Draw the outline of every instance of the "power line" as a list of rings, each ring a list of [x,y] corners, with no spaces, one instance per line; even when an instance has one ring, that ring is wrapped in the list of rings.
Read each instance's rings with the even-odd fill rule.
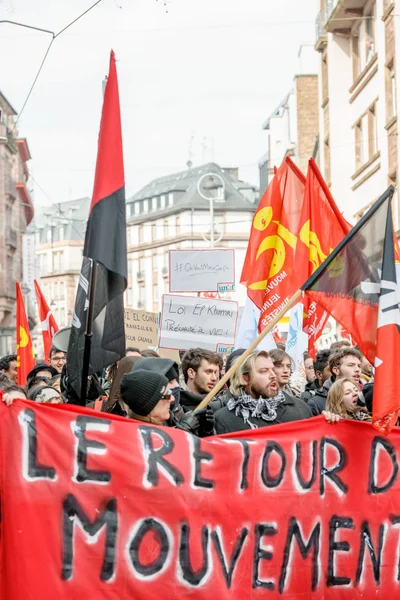
[[[21,27],[40,31],[48,34],[52,36],[52,38],[47,48],[38,70],[35,76],[32,84],[25,99],[22,107],[14,123],[11,133],[14,131],[19,121],[24,110],[31,95],[45,63],[55,39],[61,35],[74,24],[78,21],[102,1],[103,0],[98,0],[56,34],[52,31],[21,23],[8,20],[1,20],[0,23],[6,23]]]

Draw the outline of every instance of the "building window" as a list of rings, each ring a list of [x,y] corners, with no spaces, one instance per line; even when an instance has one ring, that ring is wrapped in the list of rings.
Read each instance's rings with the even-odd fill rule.
[[[157,254],[153,254],[152,257],[152,266],[153,272],[157,272],[158,270],[158,259]]]
[[[144,274],[145,272],[145,261],[144,257],[141,257],[139,260],[139,271]]]
[[[60,241],[64,241],[65,230],[63,226],[60,226],[58,232],[58,240]]]
[[[393,61],[390,65],[386,67],[385,77],[386,81],[386,111],[387,113],[386,118],[387,122],[391,120],[397,114],[396,106],[396,86],[395,71]]]
[[[178,214],[176,217],[176,235],[179,235],[180,233],[180,217]]]
[[[143,212],[146,213],[149,211],[149,202],[147,199],[143,201]]]
[[[139,229],[139,243],[143,243],[144,241],[144,229],[143,225],[140,225],[138,229]]]
[[[358,120],[354,126],[355,134],[355,154],[356,171],[375,156],[378,150],[377,135],[377,102],[371,105],[366,113]]]
[[[53,255],[53,272],[59,272],[63,270],[64,269],[63,252],[54,252]]]
[[[166,199],[165,195],[161,195],[160,199],[161,205],[160,203],[160,208],[163,209],[166,207]]]
[[[46,230],[46,238],[47,242],[52,242],[52,229],[51,227]]]
[[[157,302],[159,301],[158,288],[158,284],[154,284],[153,287],[153,302]]]
[[[58,300],[59,298],[59,290],[58,292],[59,287],[58,282],[54,282],[54,289],[53,296],[54,294],[54,299]]]
[[[371,61],[375,54],[375,33],[374,29],[375,11],[375,3],[371,8],[366,14],[365,25],[365,57],[366,65]]]
[[[170,192],[168,195],[168,206],[172,206],[174,201],[174,197],[173,192]]]
[[[359,31],[357,34],[352,36],[352,52],[353,74],[353,79],[357,78],[361,71],[360,56],[360,51],[359,53],[360,46]]]
[[[60,300],[64,300],[65,298],[65,289],[64,282],[60,282],[59,287],[60,291],[59,292]]]
[[[165,219],[164,222],[164,237],[167,238],[169,237],[169,224],[167,219]]]
[[[145,307],[146,299],[146,289],[144,286],[140,286],[139,289],[139,304],[141,308],[143,308]]]
[[[157,238],[157,230],[156,223],[154,222],[151,227],[152,227],[152,239],[154,242]]]
[[[152,200],[152,210],[157,210],[157,197],[153,197]]]
[[[140,214],[140,202],[138,201],[134,203],[134,214],[136,215]]]
[[[47,273],[48,272],[47,265],[47,255],[46,253],[40,255],[39,263],[40,265],[40,273],[43,274]]]

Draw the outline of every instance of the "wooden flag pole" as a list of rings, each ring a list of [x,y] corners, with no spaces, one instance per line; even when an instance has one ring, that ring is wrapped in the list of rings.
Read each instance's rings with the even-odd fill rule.
[[[240,366],[246,359],[256,348],[264,338],[273,328],[286,313],[291,308],[296,304],[301,297],[303,292],[300,288],[290,299],[288,302],[271,321],[263,331],[258,336],[254,341],[236,361],[220,380],[214,388],[210,391],[196,408],[195,411],[199,410],[207,406],[211,402],[218,392],[222,389],[225,384],[232,376]]]

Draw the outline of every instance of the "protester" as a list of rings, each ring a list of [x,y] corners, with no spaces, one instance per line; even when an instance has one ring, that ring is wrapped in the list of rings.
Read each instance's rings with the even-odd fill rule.
[[[52,377],[56,376],[59,372],[54,367],[45,363],[39,363],[28,373],[27,378],[26,384],[28,389],[35,386],[39,384],[42,379],[46,383],[48,383]]]
[[[338,341],[332,343],[330,347],[330,352],[332,353],[340,349],[347,347],[352,347],[352,345],[349,340],[344,339],[342,339]]]
[[[140,352],[139,348],[133,347],[127,347],[125,353],[125,355],[126,357],[131,356],[141,356],[141,350]]]
[[[345,377],[336,380],[332,385],[329,391],[326,404],[327,410],[344,418],[358,420],[371,420],[371,419],[366,408],[359,405],[359,396],[360,390],[353,380]]]
[[[170,406],[174,401],[174,397],[168,390],[168,379],[163,374],[152,371],[147,371],[139,369],[132,372],[127,373],[122,377],[121,384],[121,397],[123,401],[128,407],[128,416],[137,420],[161,425],[170,418]]]
[[[0,360],[0,373],[4,373],[8,378],[11,381],[16,383],[18,379],[17,358],[18,357],[14,354],[4,356]]]
[[[318,352],[316,356],[316,360],[314,364],[314,369],[316,377],[313,385],[307,385],[305,390],[300,397],[307,402],[317,393],[326,397],[329,389],[324,388],[324,382],[330,378],[331,374],[329,367],[329,363],[330,349],[323,349]]]
[[[232,395],[230,391],[230,379],[227,382],[227,388],[222,390],[209,405],[213,410],[214,412],[225,406]],[[237,349],[232,352],[227,358],[225,368],[225,372],[228,372],[238,359],[245,351],[245,349]]]
[[[325,381],[322,387],[318,390],[314,396],[308,400],[308,404],[314,416],[320,414],[326,407],[326,401],[329,390],[336,378],[341,377],[346,377],[352,380],[355,384],[359,385],[361,370],[361,362],[362,354],[355,348],[346,346],[341,349],[335,350],[329,357],[329,370],[332,372],[330,378]]]
[[[184,380],[181,384],[180,401],[185,412],[196,408],[206,394],[208,394],[215,386],[219,378],[219,371],[220,365],[219,360],[216,354],[208,350],[200,348],[196,348],[186,351],[183,357],[181,366]]]
[[[123,416],[128,416],[127,406],[122,402],[121,395],[120,386],[122,378],[126,373],[130,372],[135,363],[141,359],[140,355],[135,354],[135,355],[126,356],[119,361],[114,378],[113,378],[108,399],[104,402],[102,411]]]
[[[5,402],[6,406],[11,406],[14,400],[19,399],[27,400],[27,396],[22,388],[14,384],[10,384],[4,388],[0,388],[0,399]]]
[[[305,353],[304,356],[304,366],[306,377],[307,382],[306,386],[309,386],[308,388],[306,387],[306,389],[317,389],[316,382],[316,377],[314,365],[314,361],[313,361],[312,357]]]
[[[150,357],[156,358],[160,358],[160,355],[154,350],[150,349],[146,349],[142,351],[141,350],[140,356],[147,358],[152,358]]]
[[[66,360],[66,356],[64,352],[60,351],[54,346],[52,346],[50,350],[49,356],[50,364],[53,367],[57,370],[57,372],[61,374],[64,364],[65,366]]]
[[[361,374],[360,379],[363,385],[370,382],[372,377],[373,377],[373,372],[372,367],[368,360],[367,361],[366,357],[362,355],[361,368]]]
[[[38,403],[58,404],[63,403],[63,399],[61,395],[57,390],[50,386],[45,385],[43,386],[37,386],[36,388],[32,388],[28,393],[28,398]]]
[[[181,389],[178,382],[179,374],[179,369],[177,364],[171,359],[161,358],[142,358],[138,360],[132,368],[132,372],[139,370],[143,370],[149,372],[155,372],[163,374],[168,379],[167,391],[171,393],[174,397],[174,401],[170,407],[170,417],[166,425],[181,428],[191,432],[201,437],[205,437],[213,434],[214,430],[214,417],[212,408],[208,407],[198,411],[194,416],[193,411],[183,411],[180,402]]]
[[[230,391],[232,395],[226,406],[215,412],[215,427],[217,434],[232,432],[304,419],[312,416],[311,411],[305,403],[287,394],[278,388],[277,377],[274,368],[274,364],[268,352],[262,351],[250,354],[240,367],[232,379]]]
[[[274,371],[276,375],[276,379],[279,389],[285,392],[292,397],[296,395],[289,385],[290,376],[294,368],[293,362],[291,358],[284,350],[278,348],[273,350],[269,351],[269,355],[274,365]]]

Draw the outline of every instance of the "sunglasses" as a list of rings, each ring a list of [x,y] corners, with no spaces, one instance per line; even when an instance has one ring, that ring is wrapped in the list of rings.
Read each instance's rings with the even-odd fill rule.
[[[168,394],[163,394],[160,399],[163,400],[170,400],[172,395],[171,393],[166,393]]]

